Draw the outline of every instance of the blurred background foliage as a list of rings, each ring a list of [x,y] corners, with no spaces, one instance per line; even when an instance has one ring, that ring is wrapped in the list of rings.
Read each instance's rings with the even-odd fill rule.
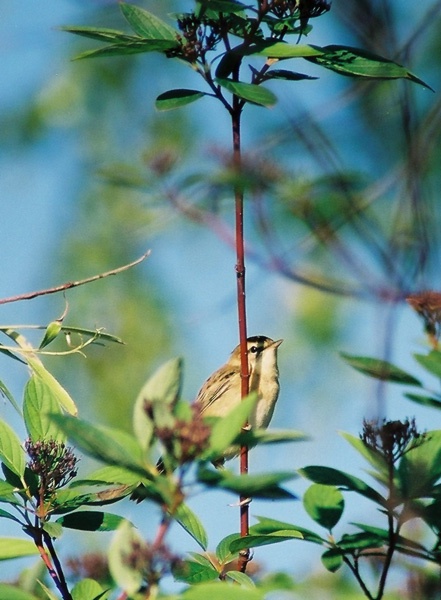
[[[304,62],[302,71],[320,80],[270,84],[281,100],[273,111],[249,106],[244,119],[244,171],[241,175],[247,198],[249,332],[285,338],[282,355],[282,395],[275,423],[303,428],[317,440],[316,451],[309,446],[290,459],[294,468],[339,448],[332,440],[336,428],[361,428],[361,415],[388,413],[384,386],[368,388],[337,359],[336,352],[343,347],[388,358],[403,342],[399,340],[400,310],[408,293],[439,286],[440,213],[437,195],[440,186],[441,76],[439,67],[441,19],[441,1],[420,2],[384,0],[334,1],[330,12],[316,22],[305,43],[323,45],[335,43],[357,46],[398,61],[430,85],[435,93],[405,81],[368,82],[341,77]],[[237,175],[231,170],[228,119],[212,99],[204,99],[180,111],[159,114],[153,109],[156,96],[170,88],[202,86],[192,70],[153,54],[70,62],[70,58],[93,45],[89,41],[51,30],[62,39],[62,51],[31,92],[5,104],[0,114],[0,152],[13,152],[18,158],[29,149],[55,144],[71,164],[53,227],[51,259],[32,278],[38,288],[102,272],[130,261],[150,247],[153,255],[139,268],[70,292],[67,323],[101,327],[123,338],[127,345],[89,349],[88,357],[45,361],[79,403],[84,418],[96,418],[128,428],[132,401],[149,373],[163,360],[177,353],[186,357],[186,395],[191,400],[205,377],[225,359],[237,340],[231,185]],[[119,29],[124,26],[116,1],[77,0],[68,4],[71,22],[57,25],[94,25]],[[193,2],[153,0],[137,3],[159,16],[190,9]],[[62,313],[61,300],[40,310],[47,322]],[[271,468],[284,465],[285,455],[270,460]],[[420,332],[410,319],[413,328],[413,342]],[[48,34],[42,21],[39,35]],[[343,591],[341,580],[331,579]],[[257,461],[265,451],[256,449]],[[24,15],[13,15],[18,24]],[[353,392],[355,382],[363,391]]]

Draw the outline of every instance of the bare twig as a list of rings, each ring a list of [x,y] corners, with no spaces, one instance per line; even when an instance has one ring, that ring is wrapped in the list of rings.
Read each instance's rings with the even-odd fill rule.
[[[61,292],[76,287],[102,279],[112,275],[115,275],[125,271],[135,266],[145,260],[150,255],[151,251],[149,250],[135,260],[122,266],[81,280],[64,283],[54,287],[22,294],[0,299],[0,305],[25,300],[29,300],[41,296]]]

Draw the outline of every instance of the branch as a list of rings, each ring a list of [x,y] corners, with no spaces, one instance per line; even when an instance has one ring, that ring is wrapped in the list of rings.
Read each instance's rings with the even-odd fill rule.
[[[0,305],[25,300],[29,300],[41,296],[60,292],[108,277],[109,276],[118,274],[127,270],[135,266],[145,260],[150,255],[151,251],[149,250],[142,255],[142,256],[131,262],[120,267],[80,280],[71,282],[67,282],[54,287],[17,295],[6,298],[0,299]]]

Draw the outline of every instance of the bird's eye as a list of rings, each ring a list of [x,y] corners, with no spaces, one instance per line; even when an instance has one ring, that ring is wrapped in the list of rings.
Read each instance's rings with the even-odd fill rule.
[[[253,346],[250,348],[250,352],[252,353],[256,353],[258,352],[258,348],[257,346]]]

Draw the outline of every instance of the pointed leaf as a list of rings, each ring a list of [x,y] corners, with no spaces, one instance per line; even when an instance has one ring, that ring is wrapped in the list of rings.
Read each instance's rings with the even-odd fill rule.
[[[407,393],[403,395],[410,400],[421,405],[430,407],[431,408],[441,409],[441,399],[415,394]]]
[[[402,384],[418,386],[422,385],[420,381],[411,375],[387,361],[379,359],[349,355],[341,352],[340,355],[349,365],[367,375],[378,379],[392,382]]]
[[[208,540],[207,534],[198,516],[191,510],[187,504],[181,503],[173,515],[173,517],[198,544],[203,550],[207,550]]]
[[[303,500],[303,504],[306,511],[315,522],[327,529],[331,531],[341,518],[344,508],[344,499],[339,489],[333,486],[318,484],[313,484],[308,489],[304,495]]]
[[[222,539],[218,544],[216,548],[216,556],[218,560],[220,565],[224,565],[233,560],[238,556],[238,552],[233,552],[230,547],[231,541],[238,539],[238,533],[233,533],[235,534],[230,534]]]
[[[386,506],[386,500],[375,490],[361,480],[342,471],[333,468],[317,466],[309,466],[298,470],[300,474],[316,483],[320,483],[326,485],[333,485],[349,491],[354,491],[370,499],[382,506]]]
[[[210,487],[215,487],[245,496],[270,499],[292,499],[297,497],[284,489],[279,487],[279,483],[292,479],[297,476],[292,472],[282,472],[254,475],[234,475],[230,472],[226,470],[216,471],[209,469],[200,468],[198,472],[198,480]]]
[[[301,534],[301,535],[304,540],[319,544],[324,544],[326,540],[314,532],[311,531],[293,524],[286,523],[278,520],[257,516],[259,523],[250,527],[250,533],[254,534],[267,534],[269,535],[276,534],[281,531],[295,531]]]
[[[167,40],[176,42],[177,38],[178,32],[166,23],[151,13],[135,5],[120,2],[119,6],[124,16],[135,33],[145,39],[158,40]]]
[[[9,401],[19,415],[19,416],[23,416],[20,408],[10,391],[2,381],[0,381],[0,395],[2,395],[9,400]]]
[[[304,74],[292,71],[281,69],[273,69],[264,74],[263,80],[276,79],[281,79],[290,81],[309,80],[317,80],[318,77],[311,76]]]
[[[29,356],[25,356],[28,364],[32,370],[43,382],[51,391],[52,396],[56,399],[61,408],[71,415],[77,415],[78,410],[74,402],[66,390],[62,386],[44,366],[39,359]]]
[[[173,572],[174,577],[179,581],[185,582],[191,584],[197,584],[218,579],[219,573],[215,568],[207,557],[193,553],[191,553],[194,560],[187,560],[175,570]]]
[[[433,350],[428,355],[414,354],[415,359],[429,372],[439,378],[441,378],[441,352]]]
[[[388,470],[388,466],[384,458],[378,453],[368,447],[361,439],[350,434],[345,432],[339,432],[339,434],[355,448],[381,475],[387,474]]]
[[[118,515],[97,511],[80,511],[65,515],[57,519],[56,522],[65,527],[72,529],[87,531],[112,531],[118,528],[126,519]]]
[[[54,341],[61,331],[62,322],[59,320],[55,320],[48,324],[43,338],[39,346],[40,350],[49,345],[53,341]]]
[[[289,541],[303,539],[302,535],[299,531],[289,530],[281,530],[269,535],[257,535],[253,534],[243,537],[238,537],[230,543],[230,548],[232,552],[240,552],[240,550],[276,544],[285,541]]]
[[[75,56],[73,60],[80,60],[88,58],[105,57],[120,56],[151,52],[166,52],[176,47],[178,43],[162,39],[158,40],[147,40],[122,42],[106,46],[93,50],[86,51]]]
[[[23,409],[24,420],[29,437],[35,442],[39,440],[47,440],[51,439],[61,442],[65,442],[66,438],[64,434],[49,416],[49,414],[62,414],[57,398],[50,387],[39,377],[33,374],[26,385],[24,394]]]
[[[6,466],[9,469],[20,478],[23,477],[25,470],[25,453],[18,437],[9,425],[0,419],[0,459]]]
[[[322,51],[322,55],[305,58],[315,63],[344,75],[380,79],[392,79],[403,78],[408,79],[432,90],[428,85],[411,73],[404,67],[392,61],[380,56],[364,50],[347,46],[330,45],[319,49]]]
[[[105,28],[98,28],[87,26],[60,26],[60,30],[100,41],[112,43],[112,42],[125,41],[135,41],[139,39],[117,30]]]
[[[155,105],[156,109],[162,111],[170,110],[182,107],[188,104],[192,103],[208,94],[196,90],[188,89],[174,89],[161,94],[156,98]]]
[[[276,96],[270,91],[258,85],[234,81],[229,79],[216,78],[216,82],[222,87],[226,89],[231,93],[251,103],[263,106],[273,106],[277,101]]]

